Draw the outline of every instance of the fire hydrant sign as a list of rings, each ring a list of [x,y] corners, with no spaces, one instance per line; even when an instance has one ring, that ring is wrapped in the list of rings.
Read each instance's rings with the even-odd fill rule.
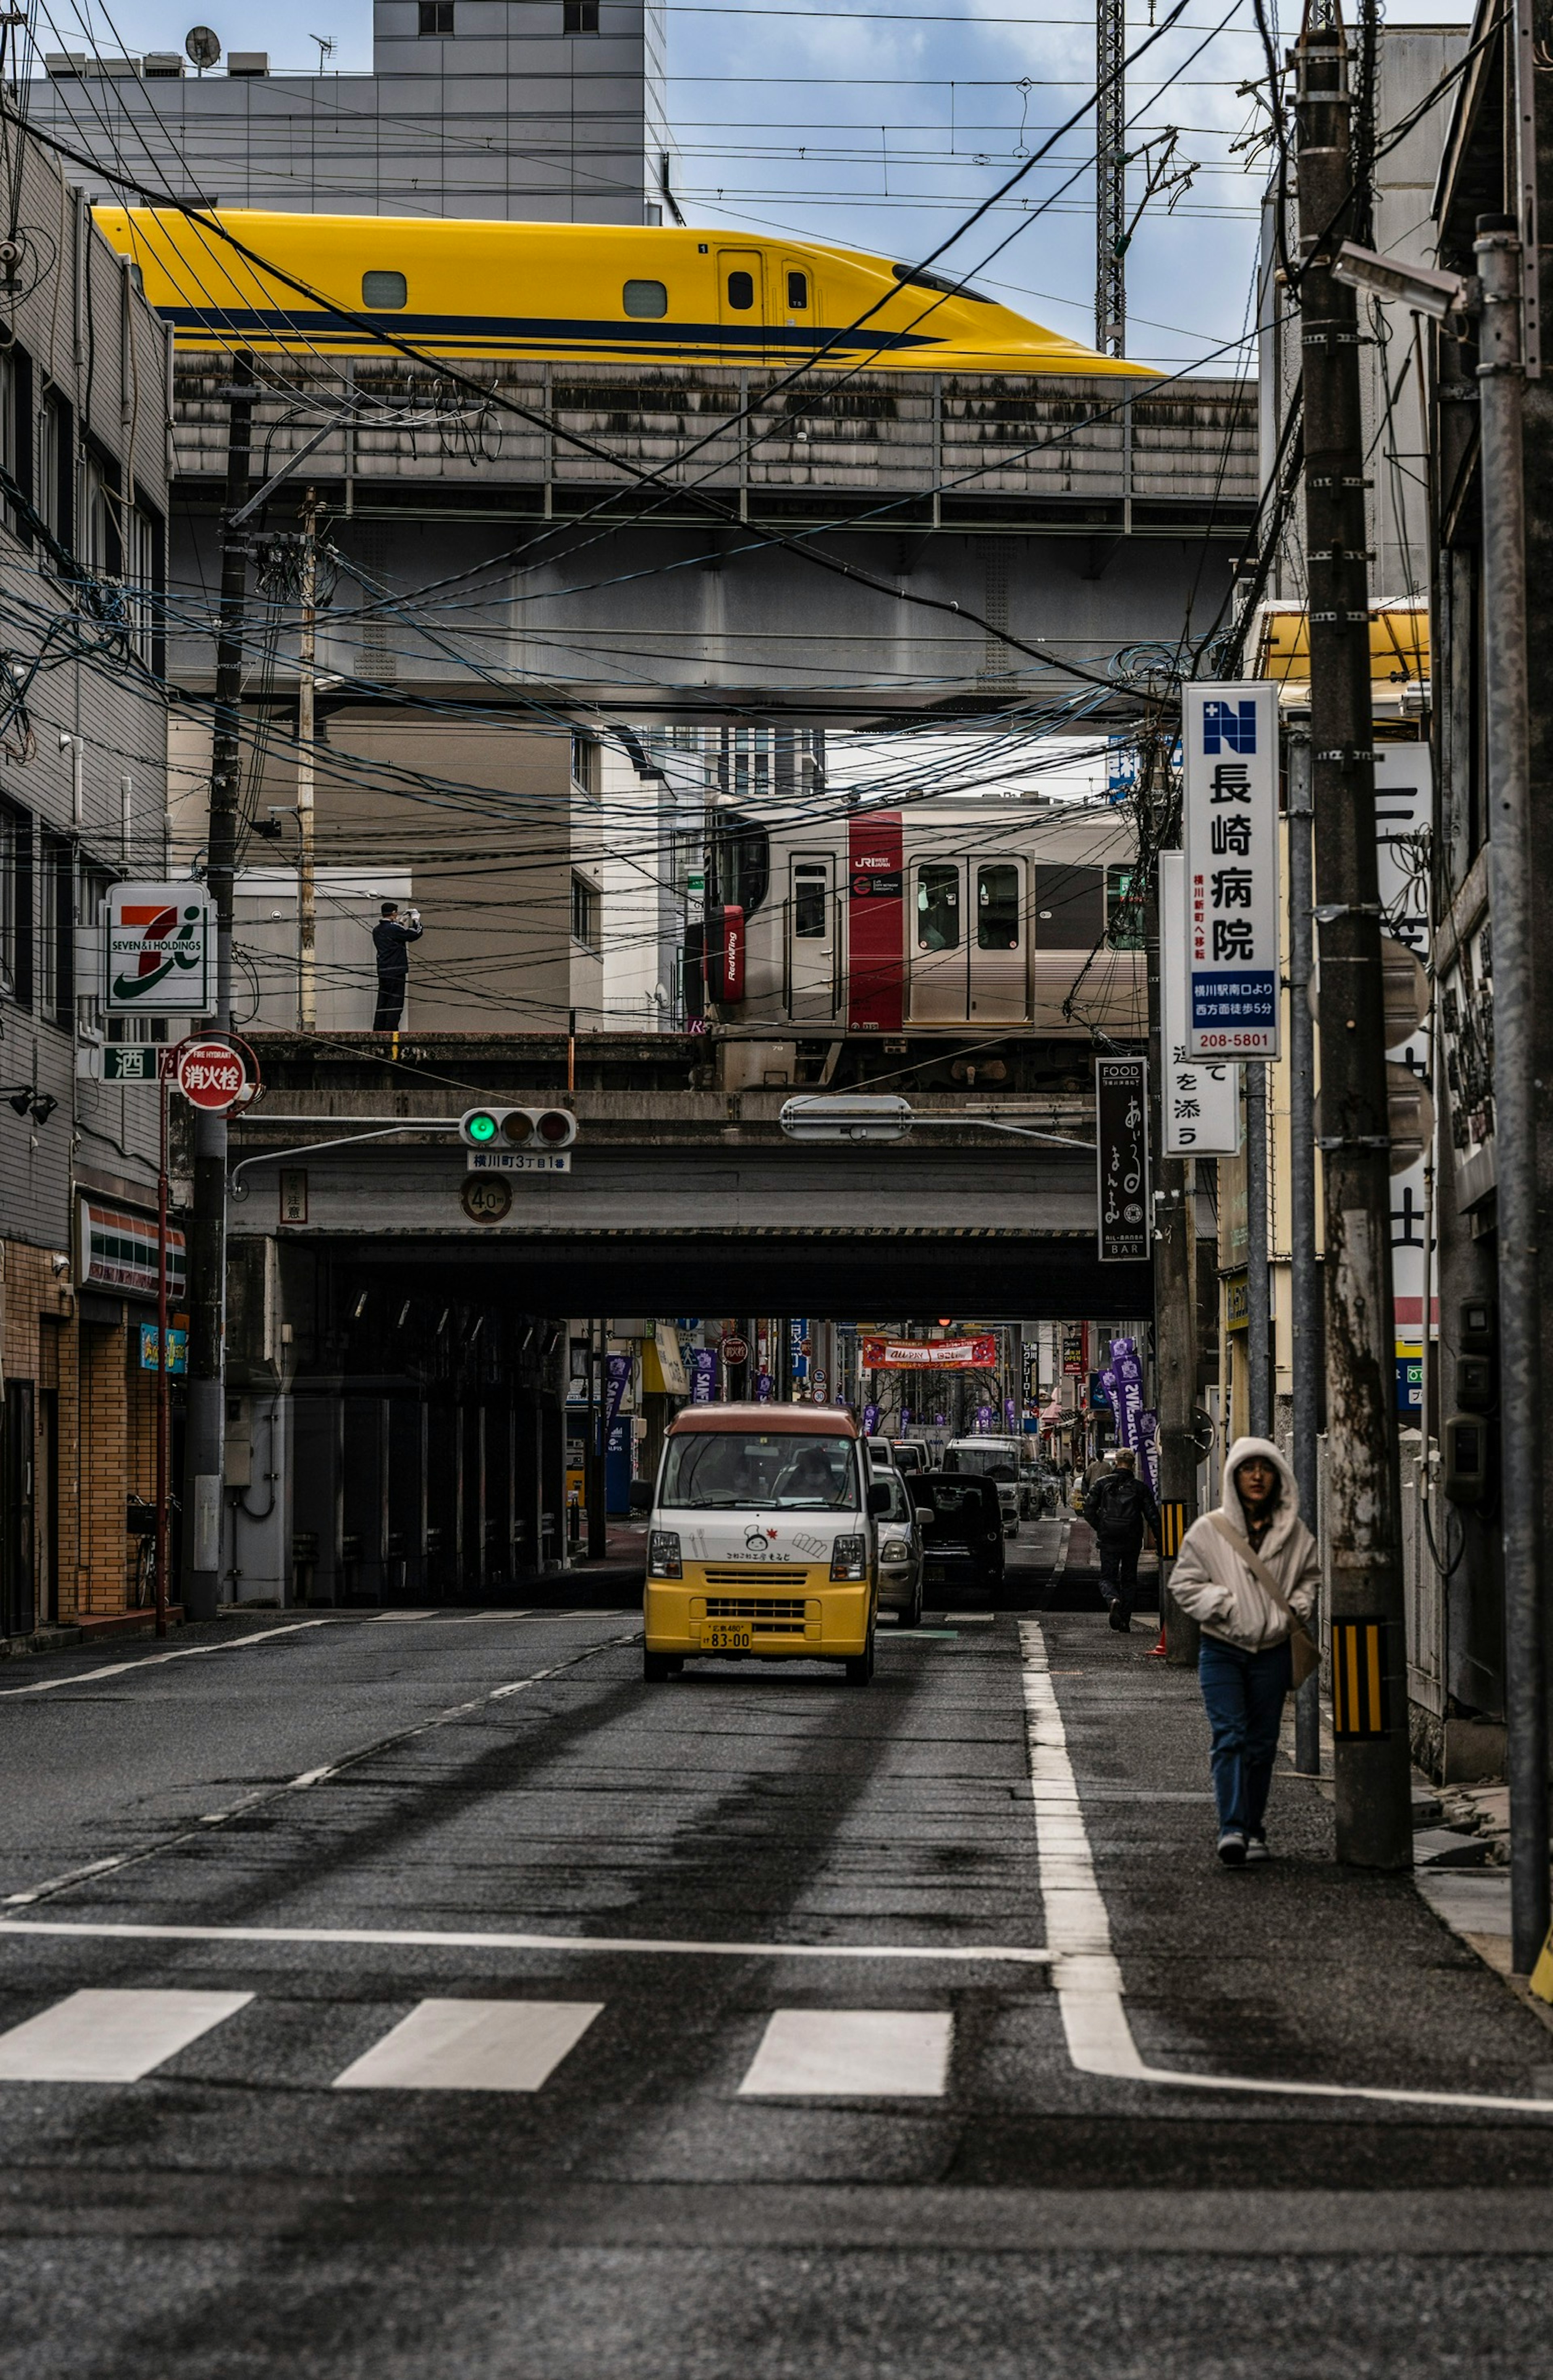
[[[238,1102],[247,1087],[248,1075],[241,1051],[224,1041],[213,1039],[188,1039],[178,1050],[176,1081],[179,1089],[193,1106],[208,1112],[224,1112]]]
[[[107,894],[103,1003],[109,1015],[136,1014],[188,1017],[208,1016],[213,1005],[215,915],[202,884],[186,880],[173,883],[117,883]]]
[[[1190,685],[1183,687],[1188,965],[1186,1045],[1188,1060],[1275,1060],[1280,1056],[1277,689],[1267,682]]]

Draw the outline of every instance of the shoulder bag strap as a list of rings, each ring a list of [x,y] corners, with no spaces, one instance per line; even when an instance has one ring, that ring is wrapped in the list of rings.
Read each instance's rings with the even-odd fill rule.
[[[1216,1511],[1207,1517],[1254,1574],[1292,1625],[1303,1628],[1304,1623],[1293,1610],[1270,1571],[1245,1539],[1232,1525],[1220,1511]]]

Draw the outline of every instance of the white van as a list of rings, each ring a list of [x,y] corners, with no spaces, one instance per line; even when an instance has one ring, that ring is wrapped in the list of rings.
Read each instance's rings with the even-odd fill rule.
[[[1020,1520],[1022,1440],[1012,1436],[978,1435],[952,1440],[945,1451],[941,1467],[945,1472],[978,1475],[990,1479],[997,1488],[1005,1537],[1016,1536]]]
[[[690,1406],[676,1415],[665,1440],[649,1534],[644,1609],[644,1677],[661,1683],[696,1658],[841,1661],[850,1684],[866,1685],[872,1674],[879,1581],[878,1519],[891,1508],[892,1489],[886,1478],[872,1479],[854,1422],[843,1411],[813,1406],[751,1403]]]

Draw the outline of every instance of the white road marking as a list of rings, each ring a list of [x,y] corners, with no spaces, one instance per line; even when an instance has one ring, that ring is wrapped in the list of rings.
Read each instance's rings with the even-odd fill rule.
[[[222,1811],[202,1815],[194,1824],[141,1849],[90,1864],[22,1890],[0,1897],[0,1907],[29,1906],[91,1877],[115,1872],[198,1839],[200,1828],[217,1827],[285,1794],[309,1789],[379,1754],[481,1709],[485,1705],[528,1690],[613,1647],[637,1641],[641,1632],[636,1629],[588,1646],[540,1670],[506,1683],[486,1694],[448,1708],[338,1756],[334,1761],[304,1772],[276,1786],[260,1789]]]
[[[601,2013],[603,2003],[535,2002],[427,1998],[379,2042],[334,2079],[334,2089],[372,2088],[536,2092]]]
[[[1136,2046],[1124,2006],[1122,1975],[1112,1950],[1108,1912],[1098,1882],[1040,1622],[1020,1621],[1027,1731],[1040,1878],[1051,1965],[1071,2059],[1079,2071],[1119,2081],[1177,2088],[1553,2115],[1553,2100],[1316,2082],[1293,2082],[1159,2069],[1146,2063]]]
[[[0,2036],[0,2082],[136,2082],[251,2001],[253,1993],[167,1989],[80,1990]]]
[[[1046,1949],[995,1945],[941,1946],[847,1945],[483,1932],[358,1928],[266,1927],[0,1918],[0,1937],[42,1936],[104,1939],[180,1940],[196,1942],[446,1949],[450,1948],[593,1954],[892,1961],[940,1963],[969,1962],[1047,1966],[1052,1954]]]
[[[0,1689],[0,1698],[38,1694],[65,1688],[82,1686],[132,1671],[139,1671],[175,1661],[250,1648],[297,1632],[348,1622],[348,1614],[324,1616],[255,1632],[219,1643],[182,1647],[101,1667],[90,1671],[77,1671],[18,1687]]]
[[[952,2033],[952,2018],[945,2012],[827,2010],[779,2010],[771,2015],[754,2059],[740,2085],[740,2096],[941,2096],[945,2091]]]

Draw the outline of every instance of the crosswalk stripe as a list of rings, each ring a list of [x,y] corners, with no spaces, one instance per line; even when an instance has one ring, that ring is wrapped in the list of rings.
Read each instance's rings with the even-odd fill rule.
[[[953,2023],[950,2014],[927,2011],[781,2010],[771,2015],[757,2054],[740,2086],[740,2095],[938,2096],[945,2092]]]
[[[32,2082],[135,2082],[250,2002],[253,1993],[165,1989],[82,1989],[0,2035],[0,2080]]]
[[[334,2089],[397,2088],[526,2092],[538,2090],[600,2015],[603,2003],[425,1998],[382,2039],[334,2079]]]

